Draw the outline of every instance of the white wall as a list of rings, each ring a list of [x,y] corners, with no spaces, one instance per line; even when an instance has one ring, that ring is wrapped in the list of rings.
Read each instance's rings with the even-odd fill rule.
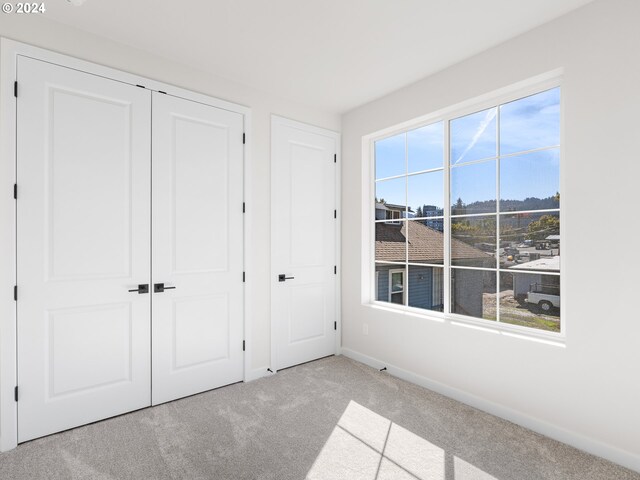
[[[0,36],[9,38],[157,80],[247,106],[252,109],[251,168],[252,174],[251,197],[253,202],[246,207],[251,210],[252,224],[251,248],[248,253],[253,269],[246,273],[252,282],[252,313],[251,324],[253,340],[247,347],[251,351],[252,369],[262,372],[270,365],[270,164],[270,117],[271,113],[334,130],[340,130],[340,117],[336,114],[315,110],[265,93],[164,59],[160,57],[64,26],[35,15],[0,15]]]
[[[343,353],[388,366],[390,370],[555,437],[640,471],[640,316],[637,305],[640,288],[636,250],[640,164],[637,143],[640,136],[640,3],[636,0],[600,0],[403,89],[343,115],[343,152],[342,279]],[[562,298],[566,305],[567,346],[560,347],[382,310],[361,304],[362,239],[361,210],[361,148],[362,136],[558,68],[564,68],[565,138],[563,207],[566,221],[562,224],[566,285]],[[369,325],[369,336],[363,335],[363,322]]]

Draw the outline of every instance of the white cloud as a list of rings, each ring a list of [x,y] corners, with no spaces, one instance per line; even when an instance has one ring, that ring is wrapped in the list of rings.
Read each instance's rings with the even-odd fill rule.
[[[465,149],[458,158],[452,163],[456,164],[463,160],[466,155],[475,145],[484,133],[486,129],[496,116],[498,110],[494,108],[487,110],[484,118],[479,125],[472,139]]]

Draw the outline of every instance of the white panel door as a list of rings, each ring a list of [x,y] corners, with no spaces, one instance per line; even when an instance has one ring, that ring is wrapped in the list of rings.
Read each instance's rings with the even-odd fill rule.
[[[336,165],[333,160],[337,150],[336,136],[331,132],[324,134],[317,129],[274,117],[272,123],[272,247],[272,326],[274,333],[276,369],[281,369],[335,353],[336,289],[336,220],[333,215],[336,205]]]
[[[240,381],[243,376],[243,116],[239,114],[167,95],[153,93],[153,202],[152,227],[153,233],[152,256],[153,282],[170,288],[152,294],[153,328],[153,405]]]
[[[150,282],[150,93],[144,89],[43,62],[21,57],[18,61],[19,94],[17,116],[17,174],[19,193],[17,205],[18,351],[18,441],[24,441],[150,405],[150,295],[128,291]]]

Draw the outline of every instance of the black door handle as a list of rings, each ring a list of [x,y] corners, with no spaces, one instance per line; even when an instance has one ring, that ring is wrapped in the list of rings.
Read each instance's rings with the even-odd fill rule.
[[[132,292],[136,292],[139,294],[145,294],[149,293],[149,285],[147,284],[139,284],[137,289],[131,289],[127,291]]]
[[[163,283],[157,283],[155,284],[154,285],[154,293],[161,293],[165,291],[166,290],[173,289],[177,288],[175,286],[169,287],[165,286],[165,284]]]
[[[293,279],[296,277],[287,277],[286,274],[279,274],[278,277],[279,282],[283,282],[289,279]]]

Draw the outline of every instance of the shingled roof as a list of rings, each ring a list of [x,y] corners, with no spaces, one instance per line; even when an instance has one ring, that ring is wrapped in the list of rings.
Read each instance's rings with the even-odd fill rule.
[[[376,260],[392,262],[405,262],[405,244],[408,229],[408,238],[409,262],[420,263],[443,263],[444,245],[444,234],[438,230],[429,227],[418,221],[406,221],[401,226],[385,223],[376,223],[375,240],[375,248]],[[488,254],[457,239],[452,239],[451,251],[453,260],[472,259],[487,260]]]

